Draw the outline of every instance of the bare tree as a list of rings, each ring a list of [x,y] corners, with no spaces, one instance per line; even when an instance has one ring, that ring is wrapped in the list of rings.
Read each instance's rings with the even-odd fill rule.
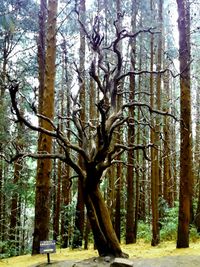
[[[105,175],[106,171],[119,156],[126,151],[130,151],[141,150],[145,159],[149,160],[146,150],[154,145],[152,144],[132,144],[128,146],[125,140],[121,139],[120,143],[113,144],[112,139],[115,131],[128,123],[129,117],[129,108],[136,108],[160,115],[171,115],[166,112],[155,110],[149,104],[132,100],[117,106],[118,93],[122,94],[120,85],[125,79],[131,75],[154,74],[162,74],[169,70],[152,71],[145,70],[124,72],[122,54],[119,49],[119,44],[125,39],[134,39],[140,34],[149,33],[154,35],[154,30],[150,28],[131,33],[124,29],[119,29],[117,21],[114,22],[114,27],[116,32],[116,36],[108,46],[103,47],[103,38],[96,29],[100,20],[96,17],[93,27],[92,32],[88,33],[79,19],[89,43],[92,57],[89,74],[96,84],[96,87],[99,92],[100,100],[96,103],[92,103],[96,106],[99,118],[96,123],[82,121],[80,114],[83,104],[79,100],[79,92],[71,97],[72,107],[69,116],[64,117],[60,117],[61,120],[73,124],[72,128],[66,130],[71,132],[71,139],[69,140],[68,135],[62,131],[60,125],[54,123],[52,119],[41,114],[36,114],[39,118],[43,118],[51,127],[49,130],[41,125],[35,126],[25,119],[20,112],[18,105],[17,96],[19,89],[19,84],[13,82],[10,86],[10,93],[13,109],[19,121],[23,122],[25,125],[33,130],[49,136],[55,139],[62,148],[63,153],[54,154],[49,152],[34,154],[19,154],[14,158],[22,156],[30,156],[34,158],[57,158],[61,160],[72,167],[78,176],[80,185],[82,189],[85,204],[87,209],[87,213],[93,233],[96,246],[100,255],[112,255],[122,257],[127,257],[121,249],[111,221],[107,207],[103,199],[100,189],[100,184]],[[85,83],[81,73],[77,67],[76,70],[80,86]],[[109,57],[105,57],[104,50],[112,55],[112,62],[109,61]],[[76,158],[81,157],[81,164]]]

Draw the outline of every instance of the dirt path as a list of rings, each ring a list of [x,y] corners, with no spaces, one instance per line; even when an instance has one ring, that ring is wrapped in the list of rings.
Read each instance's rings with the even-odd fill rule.
[[[133,267],[199,267],[200,265],[200,256],[194,255],[190,255],[192,256],[185,255],[187,256],[168,256],[156,258],[146,259],[131,259],[129,260],[133,262]],[[108,267],[110,266],[110,262],[106,262],[105,259],[94,258],[90,258],[92,259],[78,261],[80,260],[72,261],[74,260],[58,262],[53,262],[49,265],[50,264],[45,263],[38,265],[33,265],[28,267],[42,267],[46,266],[57,267]]]

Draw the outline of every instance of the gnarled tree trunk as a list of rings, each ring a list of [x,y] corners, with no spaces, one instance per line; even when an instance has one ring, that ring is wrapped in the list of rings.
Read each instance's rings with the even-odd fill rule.
[[[88,217],[90,222],[94,237],[96,247],[100,256],[112,255],[116,257],[127,257],[127,255],[123,253],[120,247],[120,245],[112,224],[110,217],[110,215],[98,185],[97,185],[92,189],[94,190],[90,190],[90,188],[84,188],[84,192],[85,204],[86,204]]]

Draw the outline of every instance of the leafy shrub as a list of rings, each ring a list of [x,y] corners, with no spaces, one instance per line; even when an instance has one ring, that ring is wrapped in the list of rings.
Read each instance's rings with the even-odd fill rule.
[[[194,242],[199,241],[200,235],[199,237],[199,233],[198,233],[196,228],[193,226],[191,226],[190,231],[190,241]]]
[[[166,207],[163,216],[160,222],[161,227],[160,234],[161,239],[164,240],[170,241],[171,240],[175,240],[177,236],[178,218],[178,204],[177,202],[173,208]]]
[[[151,229],[149,223],[141,221],[140,223],[139,221],[138,227],[138,231],[137,238],[139,239],[143,239],[145,243],[146,242],[150,242],[151,240]]]
[[[14,256],[17,256],[18,254],[18,253],[14,245],[11,241],[1,241],[0,244],[1,251],[0,254],[0,259],[6,258]]]

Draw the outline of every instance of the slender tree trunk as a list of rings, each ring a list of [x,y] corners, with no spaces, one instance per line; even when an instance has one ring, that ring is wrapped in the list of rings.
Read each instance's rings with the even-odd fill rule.
[[[112,223],[114,219],[114,215],[115,199],[115,178],[114,180],[115,174],[115,167],[113,166],[111,166],[108,171],[108,186],[107,199],[108,197],[107,203],[111,219]]]
[[[192,133],[191,128],[191,104],[190,81],[190,5],[189,1],[185,0],[177,0],[178,10],[178,17],[179,39],[179,50],[180,72],[181,73],[180,77],[181,103],[181,121],[180,130],[181,134],[180,155],[180,183],[179,206],[178,233],[177,242],[177,248],[185,248],[189,247],[189,227],[191,212],[191,205],[193,186],[192,163],[192,150],[191,137]]]
[[[196,213],[196,215],[200,214],[200,160],[199,156],[200,152],[200,120],[199,122],[200,114],[200,87],[198,86],[196,94],[196,127],[195,131],[196,135],[195,142],[195,154],[194,156],[195,160],[194,165],[195,163],[195,175],[197,187],[197,191],[196,193],[198,201]],[[199,228],[199,233],[200,231],[200,226]]]
[[[32,254],[39,254],[40,242],[42,240],[47,240],[49,233],[50,211],[50,200],[51,178],[51,173],[52,163],[50,159],[38,159],[36,185],[35,208],[35,219],[33,239],[33,243]],[[58,4],[56,0],[50,0],[48,4],[48,10],[47,33],[47,38],[46,42],[47,44],[46,55],[44,89],[43,96],[42,109],[42,114],[48,118],[52,120],[54,116],[54,90],[55,74],[56,40],[56,31],[57,9],[57,4]],[[38,144],[38,152],[45,152],[51,154],[52,148],[52,138],[44,134],[40,134]],[[41,122],[41,126],[49,130],[53,127],[47,121],[43,120]]]
[[[13,248],[16,247],[17,235],[17,230],[19,214],[18,208],[19,206],[18,200],[19,200],[18,190],[20,177],[22,168],[22,163],[21,159],[19,159],[15,162],[14,167],[14,176],[13,183],[15,187],[12,197],[11,203],[11,207],[10,224],[10,229],[9,238],[11,242],[14,242],[14,244],[12,244]]]
[[[78,181],[78,194],[76,210],[75,225],[75,231],[73,241],[73,248],[82,247],[82,245],[84,230],[85,215],[84,210],[84,203],[83,196],[82,187],[80,183],[80,178]],[[85,104],[86,100],[85,91],[85,76],[84,78],[85,72],[85,35],[84,31],[80,25],[80,39],[79,60],[79,65],[80,63],[79,70],[84,83],[81,84],[80,93],[80,102],[82,106],[82,108],[80,114],[80,119],[82,127],[84,128],[85,122]],[[80,2],[80,18],[83,24],[84,26],[85,24],[85,13],[86,11],[85,0],[84,0]],[[82,158],[81,155],[79,159],[80,165],[81,166],[83,166]],[[82,142],[79,146],[83,146]]]
[[[152,217],[152,238],[151,245],[154,246],[158,245],[159,241],[159,223],[158,225],[159,219],[158,203],[159,179],[159,174],[158,157],[158,153],[153,147],[151,150],[151,197]],[[150,103],[151,101],[151,107],[153,108],[155,107],[154,90],[154,78],[152,74],[150,76],[150,90],[151,98]],[[154,37],[152,34],[151,39],[151,71],[153,71],[154,57]],[[155,143],[157,139],[156,138],[156,130],[155,123],[154,119],[151,119],[153,125],[153,129],[151,131],[151,143]],[[151,0],[151,10],[153,13],[153,1]]]
[[[58,165],[57,170],[53,170],[57,173],[55,175],[57,179],[55,179],[54,192],[55,195],[54,200],[54,207],[53,224],[53,239],[57,241],[58,237],[60,233],[60,229],[59,225],[60,219],[60,213],[61,195],[61,184],[62,166],[62,162],[60,161],[58,161]],[[62,153],[62,149],[60,147],[60,153]]]
[[[62,240],[61,244],[62,248],[66,248],[69,246],[70,236],[70,220],[69,207],[68,207],[70,203],[70,184],[69,179],[70,173],[70,169],[68,165],[67,164],[62,173],[62,207],[61,226],[61,240]]]
[[[121,237],[121,206],[122,200],[121,202],[122,194],[121,195],[123,181],[122,174],[122,166],[119,162],[116,167],[116,193],[115,212],[115,216],[114,225],[115,231],[119,241],[120,241]],[[118,95],[117,96],[117,104],[115,108],[118,109],[121,107],[122,103],[122,98],[120,94]],[[121,15],[121,0],[117,0],[116,3],[116,8],[118,16],[120,13]],[[116,137],[116,142],[119,142],[120,143],[122,131],[121,133],[122,128],[118,128],[118,132],[116,134],[115,139]],[[119,15],[117,19],[118,20],[117,25],[118,30],[120,31],[122,27],[122,19]],[[122,55],[123,52],[122,51],[122,46],[120,43],[118,46],[118,49]],[[117,159],[120,163],[120,160],[121,156],[118,156]],[[119,89],[118,87],[118,90],[122,89],[122,85],[120,86],[121,88]]]
[[[10,38],[7,38],[7,34],[4,38],[3,45],[4,43],[3,49],[3,53],[2,66],[1,75],[0,94],[0,114],[4,114],[5,110],[4,98],[6,86],[6,76],[7,70],[8,58],[9,54],[8,51],[10,51]],[[0,241],[4,241],[5,239],[5,216],[4,210],[5,204],[4,189],[4,185],[5,181],[4,180],[4,172],[3,174],[4,164],[5,164],[3,159],[0,155],[0,193],[1,191],[0,195]],[[3,154],[3,144],[4,143],[0,142],[0,154]],[[1,121],[3,119],[4,121],[4,116],[2,115]],[[0,128],[0,129],[3,133],[4,129]],[[1,252],[1,247],[0,249],[0,254]]]
[[[138,172],[137,170],[137,174],[138,186],[139,193],[138,191],[138,210],[137,214],[138,220],[143,220],[145,223],[146,217],[146,205],[148,193],[147,190],[147,181],[146,176],[147,178],[146,165],[146,160],[143,156],[141,160],[140,159],[138,151],[137,154],[137,165],[142,167],[142,173],[140,177]],[[139,53],[139,69],[142,69],[143,65],[143,52],[142,45],[143,41],[143,37],[141,34],[139,41],[141,45],[140,44]],[[143,133],[139,130],[137,133],[137,143],[139,144],[142,139],[143,142],[145,146],[146,143],[146,135],[147,137],[146,131],[147,131],[144,127],[143,132]],[[142,78],[140,75],[138,84],[138,88],[139,96],[138,94],[139,99],[142,97],[141,93],[143,84],[142,85],[143,76]],[[141,117],[141,113],[139,109],[138,111],[138,121],[140,121]],[[140,23],[140,27],[142,27],[142,18],[141,16]],[[145,138],[142,137],[144,136]]]
[[[171,163],[172,168],[173,184],[173,197],[175,203],[178,199],[178,188],[179,190],[178,183],[179,172],[178,167],[178,154],[177,152],[178,148],[176,140],[178,134],[175,123],[174,125],[173,123],[171,126],[171,133],[172,151],[173,152],[172,159],[172,165]],[[172,98],[172,100],[174,96],[175,98],[176,90],[176,85],[173,84],[171,91]],[[172,113],[173,115],[173,112]]]
[[[67,165],[63,166],[61,176],[62,176],[61,187],[61,244],[62,248],[68,248],[71,237],[71,231],[70,224],[71,226],[69,210],[70,198],[71,198],[70,193],[70,169],[69,165],[65,164]],[[70,101],[70,90],[71,84],[68,78],[69,73],[68,72],[68,62],[67,51],[66,42],[67,41],[63,40],[63,47],[62,45],[63,51],[63,69],[64,73],[63,74],[66,86],[67,87],[62,89],[62,94],[61,113],[63,117],[64,115],[64,110],[66,107],[66,111],[67,117],[70,117],[71,108]],[[71,125],[70,124],[70,120],[67,120],[66,125],[66,129],[70,129]],[[67,131],[67,138],[70,142],[70,131]],[[65,90],[66,94],[63,93]],[[66,106],[65,108],[65,104],[66,102]]]
[[[163,127],[164,135],[164,151],[163,158],[164,156],[163,163],[163,197],[168,204],[169,207],[173,207],[174,203],[174,195],[173,190],[174,186],[171,168],[170,157],[171,149],[172,145],[171,144],[172,140],[172,136],[171,132],[172,128],[170,124],[170,120],[171,119],[166,116],[165,115],[164,122],[164,129]],[[169,73],[165,73],[163,81],[164,83],[164,91],[165,95],[164,99],[163,108],[166,112],[170,112],[169,108],[168,107],[168,103],[170,99],[170,77]],[[166,64],[164,65],[167,65],[167,61]]]
[[[128,157],[127,178],[127,200],[126,221],[126,244],[135,243],[136,241],[136,233],[134,232],[135,220],[134,222],[135,216],[135,211],[134,207],[135,201],[134,194],[135,196],[134,183],[134,152],[132,151],[128,151]],[[134,143],[135,139],[134,134],[135,136],[134,119],[134,109],[130,107],[129,112],[129,118],[128,139],[128,143],[131,147]],[[136,51],[136,43],[135,39],[131,41],[131,53],[130,57],[131,61],[131,67],[130,71],[135,71]],[[130,102],[134,101],[135,95],[135,76],[131,74],[130,79]],[[132,27],[132,31],[135,32],[136,26],[136,1],[133,1],[132,6],[132,17],[131,21]]]
[[[60,237],[60,222],[61,202],[61,187],[62,179],[63,167],[63,163],[59,160],[58,159],[57,168],[57,175],[55,175],[57,179],[55,179],[54,186],[54,207],[53,226],[53,239],[57,241],[58,237],[59,235]],[[66,47],[65,40],[63,40],[63,44],[62,49],[63,47],[62,60],[62,74],[61,87],[59,93],[59,97],[60,101],[59,104],[59,109],[60,117],[64,117],[64,101],[65,97],[64,92],[65,92],[65,88],[64,86],[67,81],[65,79],[65,67],[67,68],[66,55]],[[60,125],[60,129],[62,133],[64,130],[63,124],[61,120]],[[59,146],[59,153],[62,154],[63,152],[63,148]],[[54,172],[56,171],[55,169]]]
[[[163,0],[159,0],[158,3],[158,18],[159,28],[160,32],[158,36],[158,42],[157,57],[156,68],[158,72],[162,69],[162,60],[163,40]],[[158,177],[157,179],[158,181],[158,187],[159,193],[158,191],[159,196],[162,196],[162,184],[161,165],[161,157],[158,150],[156,150],[156,165]],[[161,80],[161,75],[158,75],[156,81],[156,101],[155,105],[158,110],[161,110],[161,95],[162,91],[161,84],[162,78]],[[158,148],[161,147],[160,138],[160,122],[161,118],[156,118],[155,138],[155,143]]]

